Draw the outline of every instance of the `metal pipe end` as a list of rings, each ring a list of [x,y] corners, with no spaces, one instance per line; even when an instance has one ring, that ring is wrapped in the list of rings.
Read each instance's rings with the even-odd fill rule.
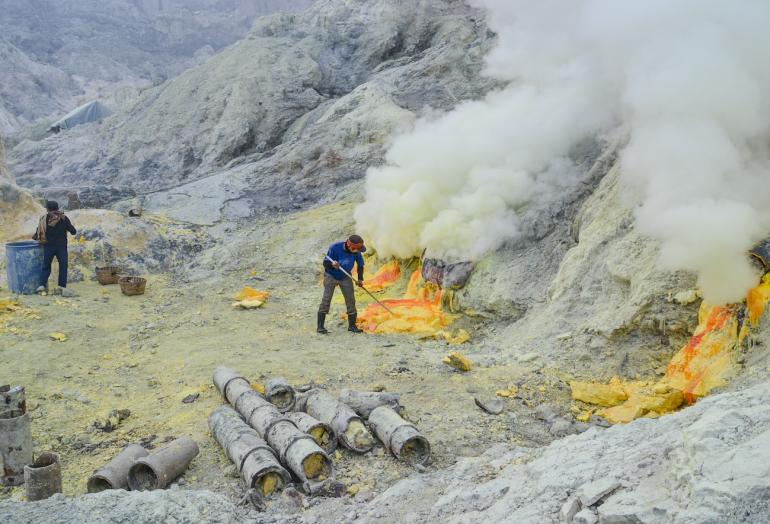
[[[398,458],[403,461],[413,465],[425,465],[429,460],[431,451],[430,449],[430,445],[427,439],[421,435],[415,435],[404,442],[401,447],[398,453]]]
[[[140,491],[153,490],[159,488],[159,478],[158,474],[151,465],[141,461],[137,461],[130,469],[128,475],[128,484],[131,491]]]
[[[87,484],[87,493],[98,493],[107,490],[114,489],[114,487],[108,478],[102,475],[94,474],[88,479]]]

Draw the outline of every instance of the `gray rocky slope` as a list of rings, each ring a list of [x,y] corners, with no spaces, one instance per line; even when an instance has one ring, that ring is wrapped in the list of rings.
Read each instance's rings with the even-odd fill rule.
[[[261,209],[305,207],[323,200],[335,200],[339,188],[363,176],[366,166],[380,162],[391,132],[407,128],[426,107],[448,109],[462,99],[479,97],[492,83],[479,75],[483,57],[492,41],[479,14],[457,0],[383,1],[323,0],[299,15],[279,14],[259,20],[247,37],[199,66],[162,85],[146,91],[134,105],[99,124],[84,126],[39,142],[23,141],[9,155],[10,164],[22,186],[46,188],[64,185],[81,188],[81,201],[100,206],[130,194],[145,196],[147,208],[162,208],[173,216],[200,223],[213,223],[224,217],[246,217]],[[113,191],[91,199],[88,194],[96,184]]]
[[[118,85],[151,85],[178,74],[237,40],[247,32],[256,17],[281,9],[300,10],[310,5],[310,0],[82,0],[67,2],[48,0],[5,0],[0,3],[0,63],[4,72],[0,79],[0,133],[16,132],[39,119],[60,116],[88,98],[108,94]]]

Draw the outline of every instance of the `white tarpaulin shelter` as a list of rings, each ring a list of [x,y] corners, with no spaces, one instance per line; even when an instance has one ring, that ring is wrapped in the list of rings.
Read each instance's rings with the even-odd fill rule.
[[[81,124],[98,121],[112,113],[105,105],[96,100],[87,103],[78,107],[50,126],[49,130],[57,133]]]

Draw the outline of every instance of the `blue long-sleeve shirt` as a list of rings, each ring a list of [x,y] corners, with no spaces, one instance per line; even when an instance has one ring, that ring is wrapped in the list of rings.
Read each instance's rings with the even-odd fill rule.
[[[363,280],[364,264],[363,256],[359,253],[353,253],[345,249],[345,241],[331,244],[326,256],[339,263],[341,268],[345,269],[348,273],[352,273],[354,262],[357,266],[358,280]],[[343,280],[348,278],[341,270],[333,267],[331,262],[325,258],[323,264],[327,273],[337,280]]]

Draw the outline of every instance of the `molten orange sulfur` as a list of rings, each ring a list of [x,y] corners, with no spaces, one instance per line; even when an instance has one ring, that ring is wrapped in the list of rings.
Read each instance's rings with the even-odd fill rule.
[[[410,278],[405,298],[397,299],[385,299],[380,301],[391,310],[393,315],[377,303],[369,304],[363,312],[358,315],[358,326],[365,331],[372,333],[412,333],[424,335],[434,335],[448,325],[451,321],[441,309],[441,289],[431,284],[420,285],[421,279],[421,272],[419,268],[413,272]]]
[[[751,327],[756,325],[770,301],[770,276],[765,276],[760,284],[748,293],[745,304],[736,304],[725,306],[713,306],[702,302],[699,312],[699,324],[688,343],[671,359],[664,378],[657,382],[636,382],[622,383],[615,378],[613,382],[623,394],[596,413],[612,423],[627,422],[642,416],[654,417],[676,409],[684,402],[691,404],[698,398],[705,396],[714,388],[724,385],[729,377],[738,369],[737,354]],[[572,399],[595,403],[595,392],[608,386],[601,384],[572,382]],[[742,313],[746,317],[740,322]]]
[[[401,269],[398,260],[395,259],[381,266],[372,277],[365,280],[363,286],[371,292],[376,292],[381,291],[395,284],[401,278]]]

